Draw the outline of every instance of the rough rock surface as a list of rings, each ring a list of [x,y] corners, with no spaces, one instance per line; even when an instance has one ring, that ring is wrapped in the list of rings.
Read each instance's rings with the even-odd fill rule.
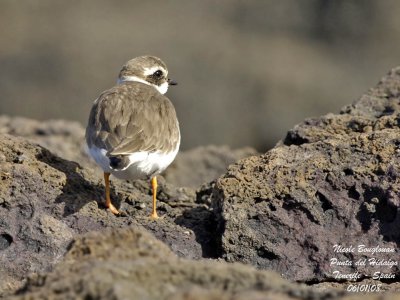
[[[52,273],[32,276],[22,291],[22,295],[12,299],[238,299],[283,299],[330,299],[344,292],[336,292],[318,291],[302,285],[296,285],[289,283],[273,272],[259,271],[244,265],[209,261],[196,262],[177,258],[164,244],[158,241],[147,232],[131,228],[102,232],[93,232],[75,240],[72,245],[63,262],[58,265]]]
[[[95,168],[95,163],[89,159],[84,147],[84,141],[85,131],[81,124],[73,121],[57,120],[50,120],[42,121],[34,120],[22,117],[12,117],[2,115],[4,116],[0,116],[0,133],[23,137],[40,144],[42,146],[49,150],[54,154],[65,159],[77,162],[83,166]]]
[[[94,230],[102,230],[108,227],[122,227],[133,225],[146,228],[167,244],[176,254],[190,258],[197,258],[213,256],[208,227],[213,226],[212,213],[203,205],[195,203],[195,192],[187,188],[176,188],[160,180],[159,201],[159,213],[165,217],[155,222],[149,219],[151,200],[149,184],[143,181],[133,182],[113,181],[112,196],[122,213],[122,217],[117,217],[101,207],[104,192],[102,182],[88,169],[84,169],[74,162],[62,159],[47,150],[24,139],[3,134],[0,140],[0,292],[16,288],[28,273],[48,270],[62,258],[68,244],[76,234]]]
[[[83,130],[80,125],[62,121],[39,122],[20,118],[0,117],[0,297],[9,295],[23,286],[16,297],[30,299],[54,297],[92,299],[97,297],[123,299],[132,294],[144,299],[266,299],[326,299],[343,295],[323,290],[344,289],[349,283],[333,279],[333,271],[362,274],[357,284],[382,283],[382,290],[400,291],[399,266],[330,266],[330,259],[335,257],[342,261],[373,257],[400,262],[398,248],[400,241],[399,147],[400,143],[400,68],[393,71],[357,102],[343,109],[341,114],[307,120],[290,131],[283,141],[266,154],[243,159],[230,167],[226,174],[196,192],[192,187],[174,187],[168,182],[177,182],[183,185],[198,184],[217,176],[231,160],[253,153],[252,149],[229,153],[227,148],[208,147],[188,152],[167,175],[167,183],[160,177],[159,211],[164,217],[156,222],[148,219],[151,201],[149,183],[144,181],[128,182],[112,180],[112,197],[122,213],[118,218],[102,208],[103,190],[101,172],[88,161],[82,146]],[[175,255],[189,259],[217,258],[248,263],[258,268],[275,270],[287,278],[313,284],[313,289],[291,284],[268,271],[262,271],[236,264],[230,265],[214,260],[207,262],[193,262],[175,257],[167,248],[142,230],[147,230],[170,248]],[[362,244],[394,249],[395,253],[333,253],[333,245],[355,246]],[[377,281],[368,277],[377,271],[394,274],[395,278]],[[391,294],[378,294],[348,299],[391,299]],[[198,173],[191,173],[199,164]]]
[[[259,268],[276,270],[287,278],[306,282],[335,281],[334,270],[346,274],[358,272],[361,276],[360,280],[368,278],[377,271],[396,277],[383,280],[389,283],[400,281],[400,269],[398,265],[391,267],[385,266],[355,265],[359,259],[377,258],[400,263],[400,68],[395,68],[377,86],[353,104],[343,108],[340,114],[331,114],[318,118],[307,120],[290,130],[283,142],[264,155],[247,158],[229,167],[228,172],[216,181],[211,197],[221,235],[220,246],[221,255],[230,261],[238,261],[253,265]],[[333,247],[336,243],[345,247],[364,245],[371,247],[391,248],[394,252],[373,254],[364,252],[335,253]],[[351,261],[353,265],[335,266],[330,265],[330,258],[336,258],[340,261]]]
[[[130,225],[143,226],[168,245],[176,254],[189,258],[216,257],[215,238],[213,234],[215,226],[214,216],[207,206],[196,202],[195,192],[192,188],[176,187],[159,177],[158,207],[160,213],[165,216],[156,222],[149,219],[151,200],[149,183],[145,181],[128,182],[116,180],[112,181],[112,197],[122,213],[121,217],[114,217],[101,206],[104,193],[101,171],[89,161],[82,145],[83,129],[79,124],[63,121],[52,121],[42,122],[21,118],[13,118],[2,116],[0,121],[3,134],[0,138],[0,294],[17,289],[28,273],[49,270],[63,257],[67,245],[76,234],[112,227],[122,227]],[[218,153],[219,163],[208,168],[217,167],[219,173],[227,164],[218,148],[210,147],[214,153]],[[35,141],[70,159],[76,159],[79,163],[56,156],[43,147],[30,142]],[[199,182],[206,174],[194,172],[191,180]],[[177,168],[187,170],[184,160]],[[12,136],[4,133],[24,136],[29,140]],[[226,153],[226,157],[233,158],[236,154]],[[209,154],[208,161],[214,161],[213,154]],[[181,177],[172,175],[177,181]],[[201,156],[201,151],[194,154]],[[207,166],[200,168],[205,171]],[[185,156],[186,161],[191,161]]]

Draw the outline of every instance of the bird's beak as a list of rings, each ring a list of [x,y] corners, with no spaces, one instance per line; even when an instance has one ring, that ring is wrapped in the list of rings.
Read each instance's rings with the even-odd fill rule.
[[[176,85],[179,84],[175,81],[169,78],[167,81],[169,85]]]

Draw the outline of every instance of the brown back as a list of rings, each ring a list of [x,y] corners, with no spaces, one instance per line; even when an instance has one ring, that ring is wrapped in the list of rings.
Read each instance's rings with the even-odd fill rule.
[[[135,152],[143,151],[156,152],[154,151],[170,152],[175,149],[180,138],[179,125],[176,116],[175,110],[169,99],[161,94],[153,87],[142,83],[134,82],[124,82],[102,93],[93,105],[90,115],[86,132],[86,140],[89,147],[95,146],[107,150],[109,156],[114,155],[126,155]]]

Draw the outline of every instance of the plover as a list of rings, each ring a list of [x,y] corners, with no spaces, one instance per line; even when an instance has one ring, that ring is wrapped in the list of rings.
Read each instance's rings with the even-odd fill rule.
[[[151,217],[158,218],[156,207],[157,183],[157,175],[167,168],[177,155],[180,143],[180,134],[179,125],[174,107],[170,100],[164,96],[168,89],[169,85],[176,85],[176,82],[168,78],[168,71],[164,62],[159,58],[152,56],[141,56],[128,61],[122,68],[119,74],[117,85],[103,92],[95,101],[91,110],[86,131],[86,140],[90,154],[104,172],[105,190],[105,204],[115,215],[120,213],[111,202],[109,180],[110,174],[120,179],[151,179],[153,202]]]

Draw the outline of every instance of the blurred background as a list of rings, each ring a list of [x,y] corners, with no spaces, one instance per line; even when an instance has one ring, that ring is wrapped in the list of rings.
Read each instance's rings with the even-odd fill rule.
[[[44,0],[28,1],[0,0],[0,114],[24,116],[41,120],[61,118],[80,121],[84,126],[93,101],[101,92],[115,84],[120,67],[128,60],[139,55],[148,54],[159,56],[167,63],[171,77],[179,82],[178,86],[170,89],[167,95],[175,104],[180,121],[182,134],[182,149],[188,149],[199,145],[224,144],[234,147],[251,146],[263,151],[273,146],[291,127],[305,118],[338,111],[342,106],[355,100],[400,61],[400,0],[268,0],[136,1],[119,0],[63,1]]]

